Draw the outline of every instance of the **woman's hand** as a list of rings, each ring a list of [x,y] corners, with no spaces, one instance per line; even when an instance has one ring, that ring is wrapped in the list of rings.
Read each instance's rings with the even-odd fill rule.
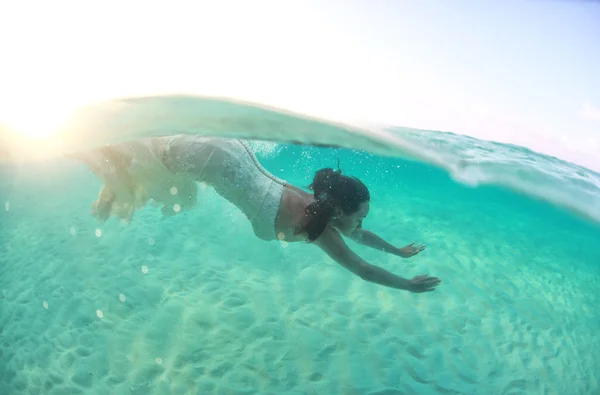
[[[435,277],[429,277],[426,273],[425,275],[417,276],[410,280],[409,281],[409,291],[416,293],[429,292],[434,291],[436,286],[442,281]]]
[[[403,258],[408,258],[418,254],[425,249],[425,245],[419,245],[415,246],[415,242],[412,243],[404,247],[400,248],[397,249],[397,255]]]

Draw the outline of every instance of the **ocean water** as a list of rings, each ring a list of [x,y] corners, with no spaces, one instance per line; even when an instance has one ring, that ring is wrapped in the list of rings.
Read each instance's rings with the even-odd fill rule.
[[[0,170],[0,394],[490,394],[600,394],[600,176],[592,171],[518,147],[486,142],[449,133],[392,128],[377,142],[374,136],[357,135],[331,124],[331,135],[348,137],[337,148],[290,144],[289,137],[305,143],[326,143],[328,138],[308,129],[284,128],[299,121],[283,113],[276,120],[254,114],[252,123],[237,124],[230,135],[257,137],[256,130],[283,127],[283,136],[250,142],[262,164],[271,172],[301,187],[308,185],[317,169],[340,165],[344,173],[362,178],[372,192],[371,211],[363,226],[399,247],[416,240],[427,245],[425,252],[406,260],[348,242],[351,248],[368,261],[404,277],[427,273],[443,280],[434,293],[413,294],[365,282],[343,269],[313,246],[304,243],[264,242],[254,237],[250,224],[236,207],[220,198],[211,188],[198,184],[200,204],[193,211],[162,220],[159,206],[147,205],[127,227],[114,219],[100,225],[88,214],[101,182],[81,164],[59,157],[27,162],[3,163]],[[401,137],[410,151],[379,144],[390,136]],[[387,149],[397,152],[396,156],[381,155]],[[177,125],[178,119],[172,116],[167,123]]]

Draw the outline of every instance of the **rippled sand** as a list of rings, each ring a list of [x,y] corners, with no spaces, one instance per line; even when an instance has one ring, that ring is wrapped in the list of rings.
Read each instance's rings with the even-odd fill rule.
[[[406,277],[428,273],[444,280],[435,293],[411,294],[366,283],[342,269],[313,246],[262,241],[248,236],[252,229],[237,209],[221,201],[210,188],[200,191],[204,204],[190,213],[161,222],[159,208],[147,207],[128,228],[113,221],[99,227],[88,218],[89,204],[97,192],[97,183],[87,176],[80,186],[67,177],[18,179],[22,183],[0,193],[3,204],[0,235],[0,394],[9,394],[435,394],[590,394],[599,389],[600,346],[597,308],[600,304],[599,268],[580,263],[576,254],[565,254],[559,241],[567,236],[539,219],[539,234],[532,234],[532,223],[497,221],[510,210],[467,212],[457,204],[421,200],[418,195],[405,196],[403,201],[379,194],[367,226],[393,242],[425,241],[429,248],[420,256],[405,261],[349,242],[367,260]],[[553,230],[557,245],[550,245],[540,234]],[[590,239],[580,239],[581,244],[593,249]],[[70,188],[84,188],[85,192],[69,194]]]

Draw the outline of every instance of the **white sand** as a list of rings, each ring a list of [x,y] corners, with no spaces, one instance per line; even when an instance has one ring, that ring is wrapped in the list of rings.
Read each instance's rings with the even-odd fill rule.
[[[381,208],[395,203],[380,197],[371,212],[373,230],[395,242],[425,240],[429,248],[421,255],[407,261],[351,244],[367,260],[406,277],[427,273],[438,276],[444,281],[436,292],[417,295],[365,283],[332,262],[314,247],[301,244],[266,243],[249,236],[252,229],[238,210],[220,200],[211,189],[199,191],[205,204],[190,213],[161,222],[158,208],[147,207],[127,229],[114,220],[100,227],[88,218],[89,204],[97,192],[97,183],[87,176],[77,193],[68,193],[70,185],[66,177],[38,183],[34,193],[31,180],[0,194],[10,210],[0,213],[0,330],[0,394],[386,394],[597,394],[600,365],[598,268],[565,261],[555,262],[555,250],[532,247],[516,225],[497,229],[493,238],[464,228],[452,232],[456,222],[439,215],[439,207],[424,208],[415,199],[402,205],[413,214],[408,219]]]

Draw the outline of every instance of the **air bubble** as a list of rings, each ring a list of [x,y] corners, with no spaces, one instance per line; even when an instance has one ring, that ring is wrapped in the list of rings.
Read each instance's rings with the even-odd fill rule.
[[[46,309],[47,311],[48,307],[48,303],[45,301],[44,300],[42,304],[45,310]]]
[[[141,270],[143,274],[147,274],[148,272],[148,267],[144,265],[143,265],[141,269]]]
[[[173,207],[174,212],[178,213],[181,209],[181,206],[179,204],[175,204]]]
[[[172,187],[170,190],[170,192],[172,195],[176,195],[178,191],[176,187]]]
[[[98,317],[99,318],[103,318],[103,313],[99,308],[96,312],[96,314]]]
[[[162,365],[162,361],[163,362],[161,358],[157,357],[156,359],[155,357],[155,363],[159,365]]]
[[[279,232],[277,235],[277,238],[280,240],[284,240],[285,238],[285,234],[283,232]]]
[[[98,229],[96,229],[95,232],[96,237],[101,237],[102,233],[102,230]]]
[[[70,234],[73,236],[75,236],[77,233],[77,231],[75,227],[71,226],[69,229]]]
[[[121,302],[125,302],[126,300],[126,299],[125,295],[121,293],[120,295],[119,293],[119,299]]]

